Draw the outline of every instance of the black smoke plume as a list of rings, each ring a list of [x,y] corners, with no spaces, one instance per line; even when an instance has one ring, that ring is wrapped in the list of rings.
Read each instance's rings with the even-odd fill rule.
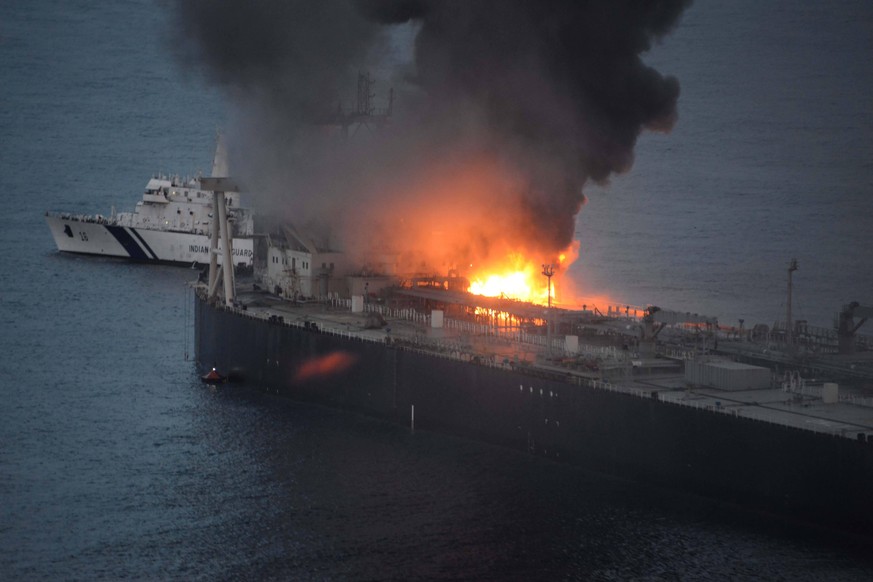
[[[526,247],[548,255],[572,243],[576,215],[584,202],[583,187],[588,179],[600,182],[631,167],[636,140],[643,129],[667,131],[675,124],[679,83],[644,64],[640,56],[672,29],[691,0],[361,0],[279,1],[257,0],[179,0],[174,4],[180,53],[190,64],[204,64],[210,77],[227,89],[238,112],[236,161],[254,188],[275,193],[290,219],[317,218],[337,224],[337,216],[384,218],[382,228],[368,227],[370,234],[384,232],[385,222],[400,223],[420,212],[428,215],[419,223],[445,226],[453,221],[470,236],[448,236],[455,251],[478,256],[518,246],[513,239],[524,239]],[[351,107],[356,75],[363,70],[378,70],[381,87],[397,86],[396,114],[390,128],[349,139],[349,146],[333,146],[311,123]],[[396,37],[403,30],[414,32],[414,61],[406,62],[397,52]],[[447,176],[470,176],[481,169],[499,180],[466,179],[461,197]],[[468,194],[477,186],[491,191],[475,196]],[[455,220],[452,213],[472,216],[474,220]]]

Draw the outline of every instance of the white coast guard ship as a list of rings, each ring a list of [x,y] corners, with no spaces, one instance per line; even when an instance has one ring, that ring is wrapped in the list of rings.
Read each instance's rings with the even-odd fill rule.
[[[114,206],[110,216],[94,215],[81,215],[47,212],[46,219],[59,251],[74,253],[128,258],[136,261],[184,264],[208,264],[211,232],[216,211],[213,207],[213,192],[202,187],[200,178],[180,178],[176,176],[157,176],[149,180],[142,198],[132,212],[115,213]],[[228,214],[233,234],[232,249],[232,261],[235,266],[251,266],[253,254],[253,219],[250,210],[240,207],[240,193],[224,192]],[[211,173],[213,177],[227,176],[226,152],[220,135]],[[218,252],[218,262],[222,262],[223,252]]]

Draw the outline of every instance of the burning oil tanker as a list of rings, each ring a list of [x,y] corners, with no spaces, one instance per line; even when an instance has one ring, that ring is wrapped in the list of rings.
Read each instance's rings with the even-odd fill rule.
[[[404,425],[468,437],[662,487],[669,487],[869,534],[873,518],[873,500],[867,490],[873,475],[873,401],[834,382],[808,384],[793,370],[790,350],[779,361],[770,344],[755,344],[750,334],[719,327],[713,318],[658,309],[595,305],[573,310],[467,292],[479,285],[453,273],[443,276],[412,275],[401,277],[359,272],[343,276],[338,253],[319,247],[295,228],[263,238],[255,258],[256,283],[235,283],[231,271],[219,275],[216,264],[195,292],[195,350],[198,363],[254,387],[291,398],[364,413]],[[855,352],[855,360],[832,360],[829,368],[834,381],[873,380],[870,352]],[[743,362],[768,358],[790,372],[778,377],[771,368]],[[544,264],[547,300],[551,299],[552,266]],[[277,273],[289,274],[284,284],[275,284]],[[516,285],[522,272],[507,280]]]
[[[220,277],[215,266],[196,294],[196,350],[199,363],[289,397],[365,412],[403,424],[466,435],[614,474],[809,517],[868,532],[873,521],[873,500],[865,491],[873,476],[873,428],[863,405],[846,402],[834,383],[806,387],[795,375],[774,381],[771,369],[750,364],[765,355],[710,319],[655,308],[607,307],[603,301],[566,311],[549,305],[565,289],[560,278],[580,250],[574,244],[575,218],[584,203],[583,186],[631,169],[635,142],[643,130],[668,131],[677,120],[678,81],[647,66],[640,56],[672,29],[691,0],[646,3],[378,0],[273,3],[187,0],[175,3],[181,52],[228,92],[243,124],[231,133],[231,166],[256,197],[254,204],[285,223],[305,224],[315,238],[287,226],[258,237],[254,260],[260,288],[237,293],[229,270]],[[359,71],[386,65],[372,56],[395,54],[404,37],[414,58],[393,63],[387,76],[405,82],[383,108],[375,107],[369,75],[359,75],[356,100],[336,98]],[[839,364],[830,369],[853,380],[867,368]],[[710,360],[716,344],[731,358]]]

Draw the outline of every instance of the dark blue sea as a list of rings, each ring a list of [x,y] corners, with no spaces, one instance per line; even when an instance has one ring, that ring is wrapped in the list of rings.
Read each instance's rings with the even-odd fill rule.
[[[167,15],[161,5],[145,1],[7,0],[0,3],[0,359],[0,580],[230,579],[325,580],[873,580],[872,547],[858,538],[598,474],[474,442],[407,430],[351,414],[281,400],[245,387],[204,388],[192,362],[192,301],[185,284],[197,275],[188,270],[58,254],[42,216],[47,209],[96,214],[132,208],[151,173],[208,171],[215,133],[232,114],[216,90],[170,57]],[[795,314],[823,326],[845,301],[873,304],[873,4],[862,0],[697,2],[648,61],[681,81],[680,120],[671,135],[645,135],[640,142],[632,171],[591,192],[578,222],[583,253],[573,274],[590,293],[608,293],[625,301],[717,315],[724,323],[777,320],[783,315],[787,261],[796,256]]]

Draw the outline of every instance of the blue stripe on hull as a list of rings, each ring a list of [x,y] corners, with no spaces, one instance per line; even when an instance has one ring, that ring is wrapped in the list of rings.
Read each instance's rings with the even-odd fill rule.
[[[147,261],[151,259],[143,250],[132,237],[123,227],[110,225],[105,225],[105,227],[123,247],[131,258],[136,260]]]
[[[144,239],[140,234],[140,233],[133,228],[128,229],[136,238],[141,244],[146,251],[148,255],[149,253],[153,259],[158,259],[156,254],[150,247]]]

